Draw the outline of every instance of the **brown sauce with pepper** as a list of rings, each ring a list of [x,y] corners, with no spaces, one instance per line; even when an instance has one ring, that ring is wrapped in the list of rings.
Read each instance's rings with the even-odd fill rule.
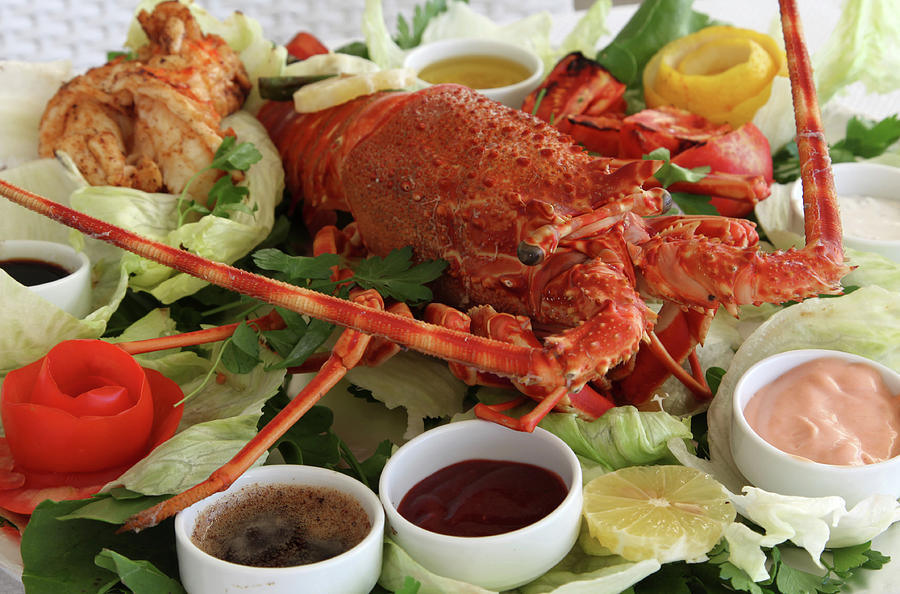
[[[500,460],[467,460],[446,467],[432,474],[414,486],[401,500],[398,511],[404,518],[427,530],[447,535],[471,537],[496,535],[520,529],[542,519],[558,507],[566,497],[568,489],[558,474],[534,465]]]

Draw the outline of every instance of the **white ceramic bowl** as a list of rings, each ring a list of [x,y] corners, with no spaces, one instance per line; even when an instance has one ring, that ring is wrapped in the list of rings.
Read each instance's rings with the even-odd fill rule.
[[[837,196],[869,196],[892,201],[900,210],[900,168],[874,163],[865,163],[850,162],[833,164],[832,168]],[[891,239],[871,239],[853,234],[852,230],[848,232],[848,223],[844,222],[844,242],[847,246],[857,250],[878,253],[900,264],[900,234]],[[791,188],[791,199],[794,216],[803,221],[802,186],[799,180]]]
[[[413,559],[434,573],[494,590],[507,590],[528,583],[546,572],[567,554],[576,541],[580,525],[583,499],[581,470],[577,457],[563,441],[539,427],[532,433],[517,432],[486,421],[473,420],[448,424],[428,431],[399,448],[388,461],[381,476],[379,494],[388,518],[391,536]],[[535,523],[515,531],[484,537],[468,537],[450,536],[423,529],[402,517],[396,510],[405,494],[423,479],[446,466],[471,459],[505,460],[531,464],[556,472],[567,486],[568,493],[563,502],[551,513]]]
[[[520,109],[526,96],[538,86],[543,78],[543,64],[539,56],[526,48],[497,40],[465,38],[443,40],[419,46],[408,53],[404,61],[404,66],[418,72],[430,65],[446,59],[462,56],[495,56],[515,61],[524,66],[531,74],[527,79],[512,85],[488,89],[475,89],[480,93],[494,100],[516,109]],[[420,80],[421,85],[426,86],[430,84]]]
[[[895,394],[900,393],[900,375],[887,367],[864,357],[844,352],[818,349],[786,351],[769,357],[750,367],[737,383],[734,391],[731,436],[731,450],[737,467],[752,484],[767,491],[788,495],[815,497],[839,495],[851,506],[873,494],[886,494],[900,498],[900,456],[878,463],[855,466],[832,465],[819,463],[783,452],[760,437],[749,425],[743,413],[746,405],[757,391],[794,367],[818,358],[829,357],[868,364],[880,372],[889,390]]]
[[[69,271],[68,275],[54,281],[26,287],[31,291],[65,311],[78,318],[82,318],[90,311],[91,287],[90,262],[86,255],[65,244],[40,240],[0,240],[0,260],[31,259],[55,264]]]
[[[189,594],[220,594],[224,592],[264,592],[272,594],[367,594],[374,587],[381,572],[384,528],[384,514],[377,496],[366,486],[349,476],[323,468],[299,465],[272,465],[254,468],[246,472],[227,490],[209,497],[180,512],[175,518],[176,549],[182,583]],[[367,513],[371,527],[367,536],[353,548],[335,557],[314,563],[292,567],[263,568],[230,563],[208,554],[196,546],[190,539],[200,513],[221,499],[251,485],[278,485],[282,484],[334,488],[355,498]]]

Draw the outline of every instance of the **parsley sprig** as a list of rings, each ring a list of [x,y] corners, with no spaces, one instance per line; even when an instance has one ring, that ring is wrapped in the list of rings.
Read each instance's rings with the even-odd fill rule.
[[[850,579],[863,570],[878,570],[891,559],[872,549],[869,542],[854,546],[826,551],[821,560],[827,571],[821,576],[795,568],[784,561],[784,553],[793,547],[789,545],[780,545],[767,550],[770,579],[755,583],[745,572],[729,562],[729,549],[723,540],[708,555],[708,560],[703,563],[667,563],[657,572],[632,587],[628,594],[717,594],[731,592],[747,592],[751,594],[835,594],[841,591]]]
[[[250,142],[237,143],[236,138],[232,136],[226,136],[217,150],[211,163],[194,174],[188,181],[179,197],[179,210],[178,227],[183,224],[186,216],[191,212],[228,218],[235,210],[251,214],[255,210],[243,203],[243,198],[249,194],[249,190],[242,186],[236,186],[229,175],[221,176],[209,191],[206,207],[188,198],[187,191],[200,175],[211,170],[219,170],[224,172],[237,171],[246,171],[255,163],[262,159],[262,153]]]
[[[900,114],[894,114],[877,122],[854,116],[847,123],[845,138],[829,147],[829,154],[833,163],[852,162],[858,158],[869,159],[879,156],[900,139]],[[782,184],[789,183],[799,178],[800,168],[798,148],[795,141],[792,141],[773,154],[774,180]]]
[[[430,300],[433,294],[425,285],[438,277],[447,265],[445,261],[429,261],[418,264],[412,264],[412,249],[407,247],[392,252],[384,258],[375,256],[353,263],[342,263],[340,257],[334,254],[323,254],[316,257],[292,256],[273,248],[259,250],[253,254],[253,260],[258,267],[271,273],[279,280],[320,292],[335,293],[346,298],[351,283],[366,289],[375,289],[384,297],[413,304]],[[299,366],[333,334],[334,325],[319,319],[310,319],[291,311],[277,308],[286,325],[283,329],[264,332],[262,336],[243,323],[226,342],[221,355],[222,364],[231,372],[246,373],[260,362],[259,345],[261,339],[281,356],[281,360],[268,368],[275,369]],[[348,266],[355,274],[338,282],[331,281],[332,267],[340,265]]]

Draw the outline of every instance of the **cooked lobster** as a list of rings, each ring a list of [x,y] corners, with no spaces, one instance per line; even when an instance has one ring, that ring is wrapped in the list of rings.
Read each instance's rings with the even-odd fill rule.
[[[715,124],[696,114],[671,106],[644,109],[627,115],[624,97],[626,86],[617,80],[598,62],[575,52],[561,59],[544,82],[525,99],[522,109],[537,116],[573,138],[590,151],[602,156],[623,159],[638,159],[658,148],[665,148],[671,153],[673,163],[686,167],[710,166],[714,177],[721,176],[736,183],[727,196],[708,182],[702,186],[680,183],[672,186],[672,190],[695,193],[712,192],[711,204],[722,214],[728,216],[744,216],[750,213],[756,203],[768,196],[768,187],[773,181],[771,150],[767,139],[757,127],[749,122],[736,129],[727,124]]]
[[[363,244],[375,254],[411,244],[419,258],[445,258],[451,265],[438,290],[441,297],[458,306],[477,306],[471,314],[476,335],[381,310],[371,304],[346,301],[247,273],[141,237],[0,181],[0,192],[14,202],[142,256],[244,294],[351,329],[293,411],[295,420],[345,370],[359,361],[360,335],[372,335],[493,375],[506,377],[541,402],[522,419],[507,419],[497,410],[478,406],[479,415],[528,431],[551,409],[592,381],[603,387],[609,370],[628,364],[644,340],[653,344],[654,317],[641,295],[651,295],[681,307],[705,311],[720,304],[733,311],[741,303],[776,302],[841,291],[839,281],[847,269],[843,261],[840,219],[811,73],[793,0],[781,0],[782,18],[794,96],[804,188],[806,247],[786,252],[760,254],[753,226],[745,221],[710,217],[641,217],[665,211],[667,192],[645,184],[659,163],[648,161],[613,169],[608,162],[595,160],[550,126],[522,112],[502,107],[460,87],[435,87],[416,93],[382,93],[308,116],[295,116],[272,106],[262,115],[281,147],[294,186],[302,185],[307,204],[319,209],[348,208],[355,219],[352,233],[330,235]],[[225,487],[278,437],[268,430],[206,483],[127,524],[130,529],[150,525],[211,492]],[[438,307],[433,317],[455,327],[467,323],[463,317]],[[539,326],[540,339],[530,328],[530,318]]]

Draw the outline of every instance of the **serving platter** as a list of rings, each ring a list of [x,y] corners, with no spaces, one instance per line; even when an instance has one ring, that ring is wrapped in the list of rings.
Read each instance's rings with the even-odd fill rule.
[[[770,33],[778,31],[775,2],[771,2],[771,7],[762,10],[757,2],[725,2],[710,0],[698,0],[694,5],[695,9],[725,22]],[[814,53],[825,41],[840,15],[840,2],[817,2],[809,1],[799,2],[810,51]],[[900,104],[898,92],[888,96],[873,96],[858,88],[853,88],[848,95],[838,98],[856,113],[872,117],[881,117],[896,112]],[[0,540],[0,564],[6,573],[4,581],[0,581],[0,592],[12,592],[21,591],[21,583],[18,577],[21,572],[21,562],[15,542],[3,536]],[[855,582],[850,592],[860,594],[889,591],[891,585],[900,580],[900,567],[894,562],[877,572],[867,572]],[[900,555],[900,528],[895,526],[875,540],[872,547],[894,557]],[[623,26],[634,12],[636,6],[627,5],[612,7],[606,27],[614,33]],[[577,20],[579,13],[566,13],[554,14],[554,39],[560,39],[569,31]],[[315,23],[301,23],[298,27],[316,32]],[[333,40],[325,38],[325,42],[332,42],[336,45],[346,40]],[[609,35],[600,40],[601,46],[609,39]],[[552,3],[548,2],[549,10],[553,10]]]

